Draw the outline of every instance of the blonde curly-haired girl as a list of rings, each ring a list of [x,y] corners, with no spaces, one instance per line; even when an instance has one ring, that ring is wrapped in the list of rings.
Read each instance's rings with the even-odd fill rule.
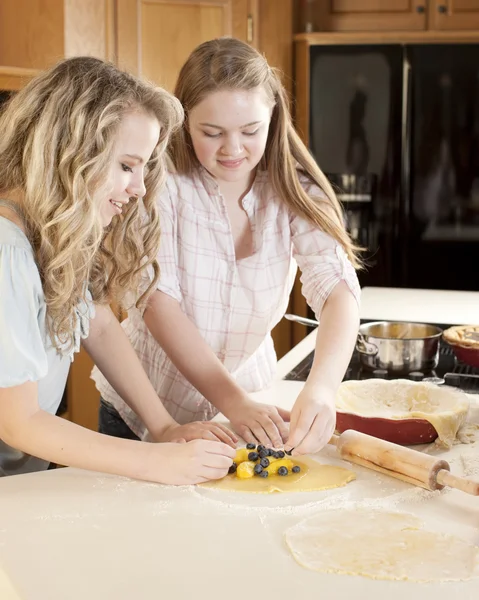
[[[97,58],[81,57],[64,60],[35,78],[11,99],[0,118],[0,344],[0,476],[44,469],[51,462],[167,483],[190,483],[223,476],[231,464],[233,437],[222,427],[194,423],[182,428],[165,411],[120,326],[108,306],[112,301],[122,304],[129,292],[136,292],[140,308],[158,280],[159,216],[154,197],[165,179],[164,152],[171,133],[180,126],[184,114],[178,101],[165,91],[140,80]],[[63,394],[70,363],[81,342],[115,389],[143,419],[155,441],[181,441],[188,442],[158,444],[119,439],[89,431],[55,416]]]

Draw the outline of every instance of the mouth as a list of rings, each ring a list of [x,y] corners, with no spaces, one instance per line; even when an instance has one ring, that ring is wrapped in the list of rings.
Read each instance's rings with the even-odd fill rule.
[[[242,159],[230,160],[218,160],[218,163],[223,167],[229,169],[235,169],[242,165],[243,161],[244,162],[245,158],[240,158]]]
[[[123,203],[110,199],[110,203],[112,206],[116,214],[120,214],[122,213]]]

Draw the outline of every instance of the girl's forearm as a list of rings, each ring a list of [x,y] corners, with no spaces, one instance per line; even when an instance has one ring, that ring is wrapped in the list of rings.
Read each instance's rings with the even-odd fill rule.
[[[9,445],[30,455],[58,464],[146,480],[153,480],[151,447],[159,445],[111,437],[91,431],[41,410],[33,399],[36,395],[36,384],[28,383],[17,387],[0,390],[0,438]]]

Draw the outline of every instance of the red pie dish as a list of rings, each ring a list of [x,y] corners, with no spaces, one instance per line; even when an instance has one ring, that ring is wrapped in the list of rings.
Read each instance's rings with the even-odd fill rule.
[[[446,329],[443,333],[443,338],[452,348],[458,360],[470,366],[479,368],[479,325],[470,325],[466,326],[457,326]]]
[[[434,441],[439,436],[433,425],[426,420],[420,419],[406,419],[396,420],[376,417],[366,417],[350,413],[344,413],[337,411],[336,430],[341,433],[346,430],[351,429],[397,444],[404,445],[412,445],[430,443]]]
[[[359,381],[346,381],[341,384],[336,397],[337,430],[341,433],[349,428],[401,445],[425,444],[436,440],[445,447],[450,447],[456,438],[459,430],[466,421],[469,407],[469,400],[466,394],[450,386],[441,386],[428,382],[415,382],[404,379],[389,380],[379,379],[371,379]]]

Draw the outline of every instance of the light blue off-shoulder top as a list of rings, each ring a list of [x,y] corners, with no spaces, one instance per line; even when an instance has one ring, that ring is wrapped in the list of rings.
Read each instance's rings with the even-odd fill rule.
[[[89,329],[89,320],[95,315],[91,296],[87,291],[87,301],[76,309],[79,317],[74,337],[75,343],[71,353],[61,355],[51,344],[46,325],[46,308],[40,275],[34,259],[33,250],[27,237],[19,227],[9,220],[0,216],[0,389],[19,385],[26,382],[38,382],[38,401],[41,409],[55,415],[62,398],[70,366],[74,353],[79,350],[81,338],[87,337]],[[9,446],[0,439],[0,476],[30,472],[46,469],[49,464],[43,460],[28,455]]]

